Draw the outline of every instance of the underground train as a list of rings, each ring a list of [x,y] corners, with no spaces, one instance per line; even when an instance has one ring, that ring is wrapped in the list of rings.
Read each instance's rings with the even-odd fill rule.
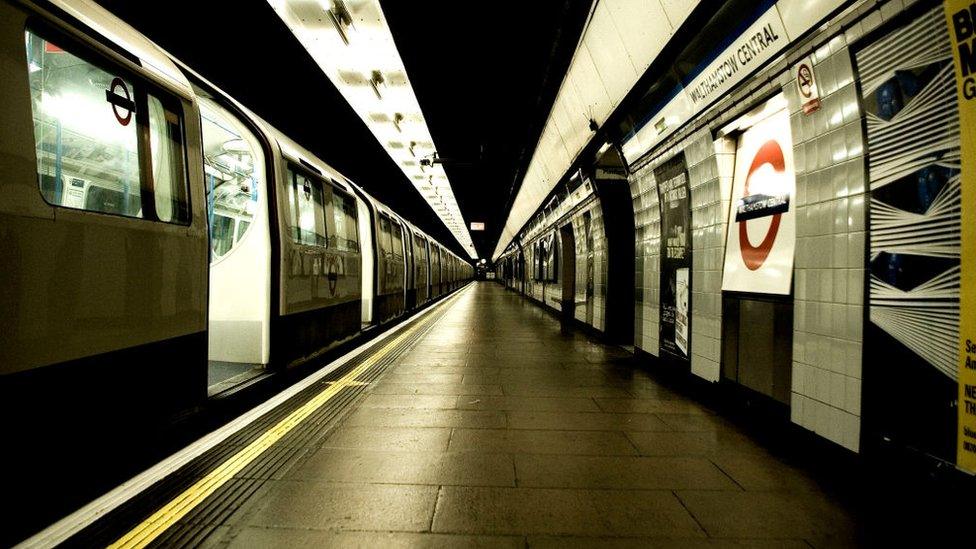
[[[29,416],[51,407],[112,422],[143,417],[170,418],[196,410],[211,397],[250,381],[307,362],[359,334],[395,320],[461,287],[474,274],[471,265],[119,20],[89,0],[60,0],[53,2],[0,2],[0,36],[4,67],[0,113],[0,239],[4,266],[0,273],[0,390],[5,419]],[[72,415],[53,420],[64,426]]]
[[[765,404],[798,429],[832,442],[843,453],[922,456],[937,468],[976,473],[976,384],[968,342],[960,333],[962,286],[974,267],[961,259],[966,210],[962,198],[967,166],[961,117],[970,108],[956,92],[961,78],[952,51],[966,37],[946,21],[969,22],[968,3],[779,0],[767,2],[731,1],[697,23],[695,37],[657,68],[664,80],[643,90],[608,123],[618,133],[601,135],[495,259],[497,281],[621,344],[630,345],[647,363]]]

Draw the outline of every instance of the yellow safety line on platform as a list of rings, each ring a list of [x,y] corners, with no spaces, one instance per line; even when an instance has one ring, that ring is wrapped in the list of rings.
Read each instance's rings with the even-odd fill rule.
[[[336,395],[343,388],[365,384],[355,380],[400,343],[421,328],[425,324],[419,323],[395,338],[357,367],[333,383],[302,406],[294,411],[254,441],[169,502],[110,546],[114,548],[140,548],[146,546],[191,511],[269,448]],[[458,297],[459,292],[440,305],[446,305]]]

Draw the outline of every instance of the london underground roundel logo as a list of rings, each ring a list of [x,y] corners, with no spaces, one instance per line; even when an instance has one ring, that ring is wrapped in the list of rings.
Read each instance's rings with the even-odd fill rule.
[[[774,243],[780,227],[782,214],[778,212],[772,216],[770,225],[765,236],[757,246],[753,246],[749,238],[746,219],[739,222],[739,242],[742,258],[745,265],[749,270],[754,271],[759,269],[767,259]],[[780,144],[774,140],[769,140],[760,147],[749,169],[743,188],[743,198],[750,196],[749,183],[753,176],[759,169],[768,164],[777,172],[781,173],[785,171],[785,158]]]

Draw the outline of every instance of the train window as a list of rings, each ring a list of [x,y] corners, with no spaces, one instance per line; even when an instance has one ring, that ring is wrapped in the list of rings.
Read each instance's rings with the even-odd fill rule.
[[[26,42],[39,186],[43,198],[51,205],[138,218],[147,217],[147,211],[154,212],[160,221],[186,224],[189,220],[188,190],[185,170],[182,121],[177,109],[169,109],[159,96],[149,94],[133,79],[118,75],[71,53],[31,31],[26,31]],[[144,204],[143,187],[155,189],[155,203]],[[140,152],[149,150],[149,158],[140,158]]]
[[[393,246],[392,245],[392,227],[390,218],[385,214],[381,213],[379,217],[380,233],[380,248],[383,254],[386,255],[392,253]]]
[[[248,221],[243,220],[239,220],[237,224],[237,229],[235,237],[235,241],[240,241],[250,224]]]
[[[257,212],[259,194],[264,187],[264,153],[256,136],[235,116],[199,91],[203,143],[202,148],[204,164],[211,243],[213,253],[212,260],[216,260],[228,253],[244,240]]]
[[[189,214],[187,190],[183,160],[182,123],[179,115],[172,109],[166,107],[161,100],[153,95],[147,95],[148,108],[150,152],[153,175],[154,205],[157,217],[160,221],[169,222],[185,223],[189,221]]]
[[[334,189],[332,199],[335,234],[331,237],[337,250],[359,252],[359,246],[356,205],[353,198],[340,190]]]
[[[291,231],[293,241],[304,245],[324,247],[328,245],[324,213],[324,192],[322,182],[316,179],[289,169],[292,186],[289,203],[292,207]]]
[[[401,261],[403,257],[403,233],[401,225],[399,223],[393,222],[392,227],[392,254],[395,260]]]
[[[215,214],[211,223],[211,240],[212,258],[215,259],[224,256],[233,248],[235,239],[235,218],[223,215]]]

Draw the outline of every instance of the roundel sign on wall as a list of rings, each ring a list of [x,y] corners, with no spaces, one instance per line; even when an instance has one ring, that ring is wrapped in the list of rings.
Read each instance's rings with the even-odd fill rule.
[[[764,236],[758,245],[753,245],[749,237],[747,224],[749,219],[753,219],[760,216],[739,215],[738,210],[736,220],[739,230],[739,246],[745,266],[750,270],[754,271],[760,268],[768,257],[778,234],[782,218],[782,212],[767,206],[763,213],[772,214],[770,224]],[[785,170],[785,161],[781,145],[775,140],[769,140],[762,145],[750,165],[743,187],[743,197],[742,204],[746,204],[749,199],[754,196],[769,196],[767,195],[750,195],[750,181],[756,173],[767,166],[771,167],[775,172],[782,174]],[[789,204],[787,196],[786,208]]]
[[[786,295],[790,294],[795,244],[795,206],[792,202],[795,189],[795,181],[789,113],[784,109],[761,119],[738,137],[723,278],[722,290]]]

